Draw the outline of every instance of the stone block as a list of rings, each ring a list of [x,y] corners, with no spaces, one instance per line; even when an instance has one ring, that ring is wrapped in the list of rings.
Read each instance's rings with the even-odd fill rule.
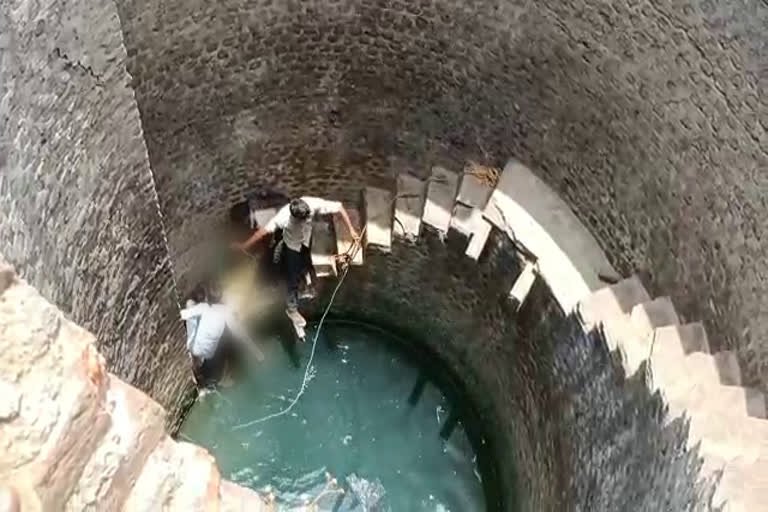
[[[442,232],[447,232],[449,228],[457,191],[458,179],[458,174],[447,170],[441,167],[433,167],[432,172],[427,187],[427,191],[426,200],[422,217],[422,221]]]
[[[493,225],[483,218],[474,224],[469,243],[465,251],[465,255],[477,262],[484,248]]]
[[[268,510],[264,501],[258,493],[249,489],[226,480],[222,480],[220,487],[221,505],[220,512],[265,512]]]
[[[595,238],[556,191],[519,161],[511,159],[505,167],[484,211],[486,219],[527,249],[538,258],[539,274],[549,285],[562,308],[569,312],[588,296],[605,285],[599,275],[619,277],[608,261],[605,254]]]
[[[389,191],[372,187],[366,187],[365,192],[366,222],[366,243],[376,245],[382,250],[391,251],[392,237],[393,211],[394,204],[393,201],[393,194]]]
[[[22,499],[33,495],[44,510],[62,510],[88,459],[101,441],[110,424],[110,418],[105,409],[106,385],[103,379],[96,378],[104,369],[91,367],[102,364],[100,358],[92,358],[94,338],[86,331],[63,319],[61,314],[26,284],[9,288],[0,298],[0,363],[6,383],[20,394],[20,405],[7,407],[10,419],[0,431],[0,477],[24,482],[31,493],[23,493]],[[13,394],[8,398],[17,403],[18,398]]]
[[[756,457],[752,454],[734,458],[729,460],[724,460],[713,469],[723,471],[712,501],[713,505],[720,508],[723,512],[752,512],[764,509],[768,499],[768,454],[762,452]]]
[[[477,222],[482,221],[482,214],[478,209],[459,203],[455,203],[449,227],[468,237],[471,236]]]
[[[393,227],[394,235],[398,236],[415,238],[419,236],[421,227],[421,218],[423,214],[426,188],[426,182],[408,174],[400,173],[397,179],[397,198],[395,204],[395,221]]]
[[[752,416],[751,411],[744,411],[744,403],[750,403],[754,397],[751,393],[746,401],[743,396],[745,392],[744,388],[723,385],[715,387],[706,386],[691,388],[688,395],[665,397],[669,406],[669,420],[686,414],[690,419],[690,428],[687,446],[694,446],[699,442],[702,457],[714,456],[729,459],[747,454],[755,455],[768,452],[768,422],[759,417]]]
[[[586,325],[591,327],[612,318],[623,315],[629,315],[635,305],[645,302],[650,301],[650,297],[637,276],[632,276],[617,283],[597,290],[587,297],[581,302],[579,310]]]
[[[331,227],[330,219],[323,217],[313,221],[313,229],[311,248],[311,259],[317,277],[325,277],[337,275],[336,260],[335,261],[336,239]]]
[[[642,337],[652,336],[655,329],[659,327],[674,325],[679,325],[679,320],[676,311],[669,297],[661,297],[638,304],[633,307],[631,314],[631,321]]]
[[[187,443],[176,443],[176,449],[183,452],[183,459],[181,485],[174,490],[170,504],[170,510],[184,510],[206,512],[220,512],[220,489],[221,477],[214,458],[208,451],[198,446]]]
[[[686,352],[685,345],[703,347],[703,343],[699,334],[704,332],[700,324],[688,324],[680,326],[668,326],[657,328],[655,334],[650,362],[652,389],[659,389],[667,396],[684,396],[693,388],[699,386],[719,386],[721,382],[715,359],[711,354],[701,351],[692,351]]]
[[[742,385],[742,377],[740,365],[737,357],[735,353],[731,351],[721,351],[713,354],[713,356],[721,384],[738,386]]]
[[[531,263],[527,263],[515,282],[509,295],[512,300],[515,301],[517,309],[520,309],[524,303],[536,279],[536,270],[535,265]]]
[[[125,512],[149,512],[170,510],[168,506],[171,500],[171,493],[180,486],[180,480],[182,472],[181,466],[183,461],[174,441],[166,437],[157,445],[148,458],[122,509]]]
[[[0,295],[4,292],[6,288],[10,287],[16,278],[15,273],[13,267],[5,263],[0,262]]]
[[[124,512],[154,512],[162,510],[175,511],[205,512],[218,510],[220,476],[213,457],[201,447],[187,443],[175,442],[167,436],[151,453],[123,508]]]
[[[483,217],[481,210],[459,203],[455,203],[453,212],[450,223],[450,228],[457,231],[465,236],[469,237],[469,242],[464,254],[473,260],[477,261],[484,247],[492,227]]]
[[[137,479],[150,453],[164,436],[165,412],[162,407],[142,392],[123,382],[115,376],[109,376],[109,388],[107,394],[107,409],[112,419],[111,426],[98,448],[91,456],[72,495],[69,499],[65,510],[73,512],[88,511],[99,512],[103,510],[119,510]]]
[[[457,197],[457,201],[468,206],[482,210],[485,208],[494,189],[484,181],[473,174],[465,172],[462,175]]]

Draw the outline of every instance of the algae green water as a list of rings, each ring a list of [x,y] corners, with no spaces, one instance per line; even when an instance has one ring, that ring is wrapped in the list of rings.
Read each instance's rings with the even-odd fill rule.
[[[364,328],[326,324],[319,338],[311,379],[305,394],[289,414],[238,431],[235,426],[280,410],[287,406],[299,388],[315,331],[310,331],[309,342],[299,347],[301,368],[295,367],[278,342],[267,345],[268,362],[238,379],[232,387],[219,389],[200,398],[186,418],[179,436],[205,446],[216,457],[223,477],[255,490],[275,493],[281,510],[298,510],[308,501],[314,500],[325,487],[327,472],[336,478],[345,493],[325,496],[317,502],[319,511],[436,511],[470,512],[485,510],[482,486],[471,447],[461,426],[457,427],[447,441],[440,440],[439,431],[447,416],[449,405],[441,392],[429,383],[415,406],[410,406],[407,400],[419,373],[382,333]]]

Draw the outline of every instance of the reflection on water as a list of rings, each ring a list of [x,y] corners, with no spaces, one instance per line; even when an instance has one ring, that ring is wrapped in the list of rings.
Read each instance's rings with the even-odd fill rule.
[[[440,441],[438,433],[448,407],[444,397],[435,387],[428,385],[418,403],[411,408],[406,401],[417,378],[417,371],[386,343],[381,343],[382,334],[357,328],[326,325],[318,343],[312,379],[304,396],[290,414],[240,430],[233,430],[234,426],[283,409],[298,391],[310,344],[300,347],[303,367],[296,369],[278,343],[270,344],[267,362],[246,378],[239,379],[233,387],[204,395],[191,410],[181,430],[181,436],[207,447],[217,459],[223,477],[259,491],[275,493],[282,510],[299,510],[309,503],[316,503],[317,510],[340,511],[443,511],[468,512],[485,510],[482,489],[473,460],[473,453],[463,430],[459,426],[447,442]],[[338,482],[335,487],[328,482],[329,475]]]

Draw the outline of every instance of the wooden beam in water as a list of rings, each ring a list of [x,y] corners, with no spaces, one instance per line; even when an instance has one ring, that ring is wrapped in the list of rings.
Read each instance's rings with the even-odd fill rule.
[[[452,434],[455,428],[459,421],[460,417],[458,408],[454,408],[450,412],[447,418],[440,431],[440,437],[446,441]]]
[[[427,377],[422,373],[420,373],[413,389],[408,399],[409,406],[415,406],[418,402],[422,394],[427,383]]]

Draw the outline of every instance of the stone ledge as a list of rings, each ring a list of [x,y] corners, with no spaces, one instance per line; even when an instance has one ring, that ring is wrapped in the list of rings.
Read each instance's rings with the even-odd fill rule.
[[[98,511],[154,512],[159,510],[201,512],[220,511],[221,479],[214,458],[203,448],[186,443],[177,443],[164,433],[164,409],[145,394],[106,372],[103,367],[103,360],[93,346],[94,338],[89,332],[70,322],[9,268],[5,274],[10,284],[0,296],[0,366],[3,375],[0,386],[3,398],[0,411],[3,427],[0,431],[0,478],[5,498],[17,501],[23,512],[60,511]],[[227,482],[225,495],[241,504],[244,510],[259,512],[264,504],[258,494]]]
[[[606,286],[598,276],[603,275],[619,278],[593,236],[576,217],[567,205],[554,191],[522,164],[511,159],[505,167],[499,181],[483,213],[489,221],[537,256],[540,274],[548,284],[564,311],[569,312],[592,292]]]
[[[160,405],[138,390],[130,386],[114,376],[110,376],[107,400],[112,421],[112,426],[99,447],[92,455],[74,491],[67,504],[66,510],[71,512],[111,510],[118,510],[135,483],[150,453],[164,436],[165,412]]]
[[[22,493],[22,506],[26,509],[60,510],[72,490],[88,460],[88,456],[97,447],[110,425],[110,415],[105,413],[106,383],[103,361],[93,346],[94,338],[86,331],[68,321],[30,286],[18,279],[0,297],[0,364],[5,381],[4,385],[13,391],[12,403],[4,408],[6,420],[0,433],[0,445],[5,446],[0,459],[0,477],[28,490]]]

